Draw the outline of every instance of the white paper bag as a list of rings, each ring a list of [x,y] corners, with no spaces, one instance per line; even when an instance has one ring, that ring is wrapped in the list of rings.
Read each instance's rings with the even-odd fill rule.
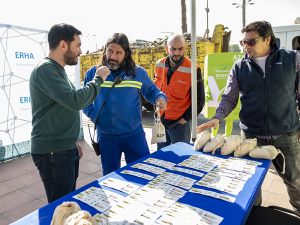
[[[154,117],[154,125],[152,129],[152,133],[151,144],[166,142],[166,137],[165,128],[163,124],[161,122],[160,116],[158,112],[156,111],[155,110]]]

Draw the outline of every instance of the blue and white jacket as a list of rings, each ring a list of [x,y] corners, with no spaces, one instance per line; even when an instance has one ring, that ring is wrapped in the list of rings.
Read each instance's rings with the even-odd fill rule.
[[[165,94],[159,90],[149,77],[146,72],[142,67],[136,66],[135,77],[129,77],[124,71],[118,72],[111,72],[107,78],[101,86],[100,92],[97,96],[93,103],[84,109],[83,112],[96,124],[97,132],[104,134],[123,134],[131,132],[142,126],[142,117],[140,97],[140,92],[146,100],[153,104],[160,98],[166,98]],[[96,67],[95,66],[88,70],[84,81],[84,85],[95,77]],[[118,74],[122,81],[113,88],[112,89],[112,84]],[[96,117],[105,100],[106,102],[96,121]]]

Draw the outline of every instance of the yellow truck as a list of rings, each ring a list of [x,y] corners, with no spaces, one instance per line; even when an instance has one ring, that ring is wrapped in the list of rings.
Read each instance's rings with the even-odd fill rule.
[[[145,68],[150,78],[153,79],[154,77],[154,68],[157,61],[159,59],[166,56],[165,46],[167,38],[162,39],[151,42],[145,42],[141,41],[133,43],[131,43],[132,52],[132,56],[135,63]],[[231,31],[227,31],[227,29],[223,24],[219,24],[215,26],[214,31],[212,37],[206,38],[201,38],[197,37],[196,52],[197,50],[197,63],[203,74],[204,68],[204,64],[205,56],[211,53],[229,52],[228,51]],[[96,52],[80,56],[80,77],[82,82],[88,69],[97,64],[101,63],[101,60],[103,52],[103,48]],[[190,35],[186,34],[185,37],[187,41],[187,47],[186,56],[190,57]],[[143,106],[149,110],[153,107],[143,100]]]
[[[217,24],[214,29],[213,36],[209,38],[197,38],[197,63],[200,67],[203,72],[204,70],[204,59],[207,54],[210,53],[227,52],[228,50],[230,35],[231,31],[226,31],[227,28],[220,24]],[[156,61],[166,55],[165,48],[166,38],[159,43],[155,41],[147,45],[150,45],[145,48],[142,44],[140,48],[138,45],[132,45],[133,56],[133,60],[139,65],[145,68],[151,78],[153,78],[154,74],[154,68]],[[97,64],[100,63],[101,57],[103,52],[103,48],[94,53],[87,54],[80,56],[80,71],[81,81],[83,80],[88,69]],[[189,38],[187,34],[187,40],[188,44],[186,54],[189,58],[190,56]]]

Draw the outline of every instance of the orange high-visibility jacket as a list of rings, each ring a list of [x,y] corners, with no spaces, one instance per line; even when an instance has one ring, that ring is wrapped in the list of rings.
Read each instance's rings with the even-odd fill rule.
[[[157,62],[155,69],[155,74],[156,78],[155,82],[158,88],[167,95],[168,102],[166,111],[164,112],[165,116],[165,119],[171,120],[175,120],[182,116],[185,112],[191,105],[191,60],[185,57],[184,58],[182,63],[176,70],[172,75],[169,84],[167,84],[167,77],[168,67],[166,67],[166,57]]]

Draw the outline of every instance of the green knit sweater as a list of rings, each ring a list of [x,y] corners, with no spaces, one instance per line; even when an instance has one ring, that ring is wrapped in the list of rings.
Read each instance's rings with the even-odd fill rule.
[[[87,106],[93,101],[100,90],[100,85],[104,82],[101,78],[97,76],[83,88],[76,90],[75,87],[69,79],[63,67],[55,61],[49,58],[45,58],[31,73],[30,82],[30,91],[32,111],[31,153],[39,154],[63,151],[75,148],[80,129],[80,119],[79,110]]]

